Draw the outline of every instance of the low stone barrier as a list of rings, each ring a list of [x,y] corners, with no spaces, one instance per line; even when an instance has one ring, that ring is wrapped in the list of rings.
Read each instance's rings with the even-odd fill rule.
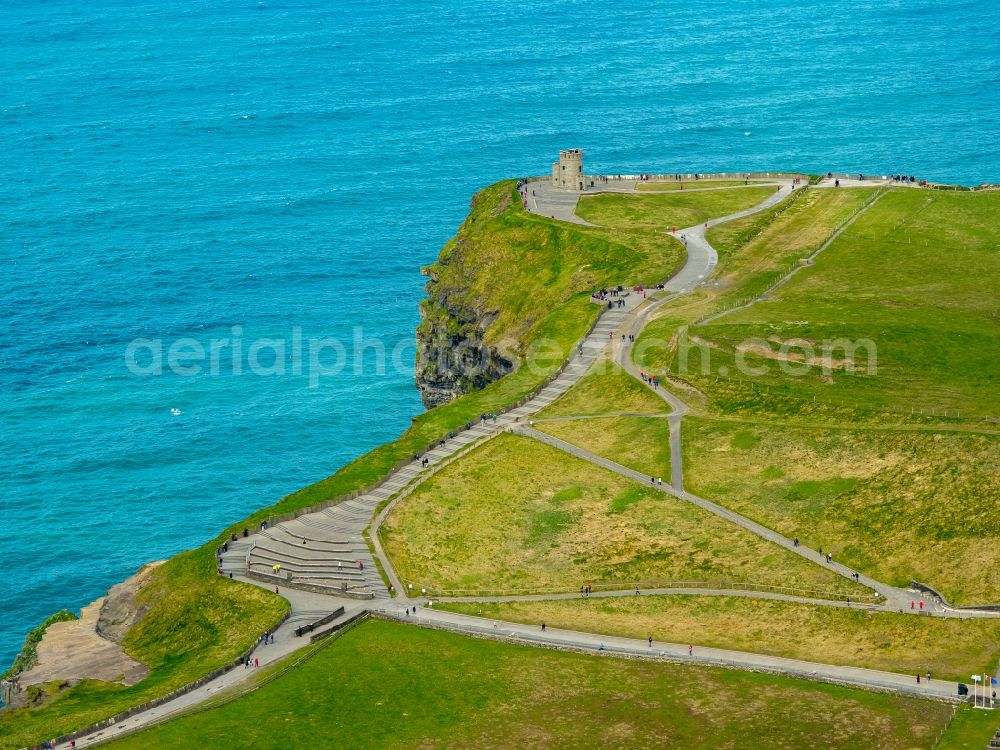
[[[374,599],[374,593],[370,591],[360,591],[330,586],[300,582],[293,579],[288,579],[255,571],[249,570],[244,574],[249,578],[274,585],[278,587],[284,587],[328,595],[356,599],[369,600]]]
[[[308,632],[312,633],[317,627],[321,627],[333,621],[344,614],[345,608],[341,606],[326,616],[308,625],[304,625],[296,628],[295,633],[296,637],[300,637]]]
[[[936,599],[945,607],[958,611],[964,611],[973,612],[977,611],[1000,612],[1000,604],[973,605],[971,606],[955,606],[950,604],[943,595],[928,585],[922,583],[912,579],[910,586]]]

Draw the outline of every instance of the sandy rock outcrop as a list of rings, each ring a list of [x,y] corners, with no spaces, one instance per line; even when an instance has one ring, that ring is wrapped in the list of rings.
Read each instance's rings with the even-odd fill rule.
[[[41,641],[37,644],[37,658],[34,665],[5,683],[4,697],[9,706],[40,705],[48,694],[38,687],[52,682],[63,690],[84,679],[132,685],[144,678],[148,672],[148,667],[125,653],[120,644],[130,628],[142,618],[147,610],[137,602],[137,593],[148,580],[149,574],[161,561],[144,566],[133,576],[112,588],[107,596],[96,600],[82,609],[80,619],[53,623],[47,627]]]

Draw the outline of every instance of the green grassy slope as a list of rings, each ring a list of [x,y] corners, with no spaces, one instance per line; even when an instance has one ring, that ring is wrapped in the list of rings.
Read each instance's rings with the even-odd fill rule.
[[[442,250],[437,262],[426,269],[432,280],[428,287],[430,298],[424,306],[424,331],[448,314],[449,309],[491,314],[492,320],[482,335],[485,342],[521,356],[545,316],[577,295],[608,285],[627,284],[652,285],[666,279],[684,262],[683,246],[671,237],[643,231],[635,226],[586,227],[552,220],[523,211],[512,182],[507,181],[486,188],[475,196],[469,217]],[[462,327],[479,325],[477,321],[460,322],[453,318],[440,327],[456,335]]]
[[[544,418],[591,415],[604,415],[624,413],[637,414],[650,414],[665,413],[669,411],[669,405],[618,365],[606,359],[599,359],[581,380],[555,401],[537,414],[537,418]]]
[[[647,475],[670,481],[669,423],[665,418],[637,417],[601,417],[576,420],[535,422],[535,428],[594,454],[611,460]]]
[[[288,608],[287,601],[259,588],[217,576],[209,558],[207,573],[200,552],[185,552],[156,570],[153,579],[140,593],[140,599],[152,605],[149,613],[127,635],[123,645],[126,652],[151,667],[149,676],[132,687],[85,680],[65,691],[51,685],[52,701],[41,708],[28,707],[0,712],[0,748],[20,748],[70,732],[176,689],[225,664],[250,648],[258,637],[273,626]]]
[[[348,632],[309,661],[249,695],[215,709],[176,720],[110,745],[117,750],[158,747],[196,748],[238,745],[263,750],[293,747],[409,748],[440,747],[528,748],[737,748],[750,736],[755,746],[778,750],[813,746],[818,736],[829,750],[883,746],[897,748],[928,747],[951,715],[948,705],[784,678],[715,669],[602,658],[504,644],[374,620]]]

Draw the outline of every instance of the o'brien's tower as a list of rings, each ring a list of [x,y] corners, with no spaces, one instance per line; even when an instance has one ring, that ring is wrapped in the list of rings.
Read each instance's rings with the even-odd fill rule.
[[[583,153],[581,149],[560,150],[559,161],[552,164],[552,177],[553,187],[560,190],[577,191],[584,191],[584,180],[582,167]]]

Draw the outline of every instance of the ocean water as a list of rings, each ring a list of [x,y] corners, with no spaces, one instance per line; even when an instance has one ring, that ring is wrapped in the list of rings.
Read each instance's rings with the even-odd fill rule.
[[[462,0],[416,3],[161,0],[5,2],[0,17],[0,499],[0,664],[10,662],[28,629],[56,609],[82,607],[142,564],[200,544],[225,525],[332,471],[401,431],[422,408],[407,367],[424,282],[419,273],[463,220],[472,192],[499,178],[546,173],[559,148],[583,147],[588,171],[694,171],[780,169],[897,172],[968,184],[1000,180],[1000,5],[989,1],[860,3],[844,0],[586,3],[561,0],[528,4]],[[167,348],[182,338],[209,348],[211,339],[241,340],[241,373],[234,370],[231,346],[220,355],[216,372],[138,376],[125,365],[129,343],[142,338]],[[343,341],[342,371],[328,375],[291,355],[293,336]],[[378,370],[375,350],[355,359],[355,336],[379,340],[404,366]],[[286,340],[285,357],[266,344],[259,358],[268,374],[249,372],[248,348],[259,338]],[[333,370],[339,352],[331,343],[319,362]],[[152,343],[134,361],[152,370]]]

